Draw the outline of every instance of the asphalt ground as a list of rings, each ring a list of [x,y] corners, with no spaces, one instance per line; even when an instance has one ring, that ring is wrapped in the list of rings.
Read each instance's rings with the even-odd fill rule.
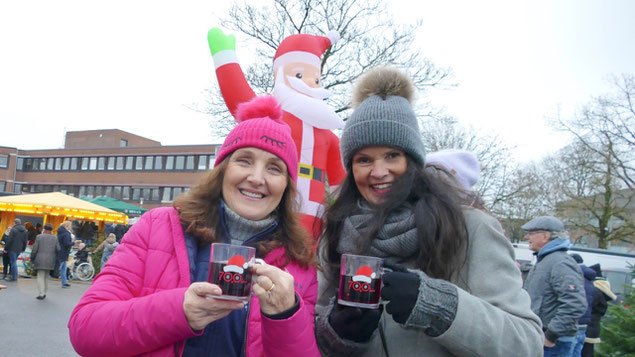
[[[37,300],[38,291],[36,277],[28,278],[20,276],[17,281],[9,282],[0,279],[0,283],[8,288],[0,291],[0,356],[7,357],[18,357],[77,356],[70,342],[67,324],[72,310],[89,286],[91,282],[70,281],[71,288],[62,289],[60,280],[48,278],[48,291],[45,300]]]

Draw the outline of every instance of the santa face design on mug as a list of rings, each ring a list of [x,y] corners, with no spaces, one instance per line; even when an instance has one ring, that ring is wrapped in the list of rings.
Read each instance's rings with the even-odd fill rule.
[[[239,297],[244,297],[249,296],[251,289],[251,284],[252,276],[251,269],[245,259],[245,258],[240,255],[234,255],[226,263],[212,262],[210,264],[209,277],[209,282],[220,287],[223,295]]]
[[[340,287],[338,299],[339,299],[340,303],[346,304],[347,302],[356,304],[369,305],[379,304],[381,289],[381,278],[379,278],[377,273],[373,271],[371,267],[365,265],[360,267],[356,272],[355,275],[340,275]]]

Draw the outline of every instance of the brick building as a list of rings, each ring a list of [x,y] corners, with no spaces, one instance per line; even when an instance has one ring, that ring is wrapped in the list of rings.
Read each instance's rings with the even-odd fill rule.
[[[174,198],[195,184],[204,172],[212,168],[219,145],[194,145],[162,146],[159,142],[116,129],[66,132],[64,149],[34,150],[26,150],[0,146],[0,193],[9,194],[17,194],[51,192],[59,191],[76,197],[85,196],[90,198],[98,196],[108,196],[147,208],[170,205]]]

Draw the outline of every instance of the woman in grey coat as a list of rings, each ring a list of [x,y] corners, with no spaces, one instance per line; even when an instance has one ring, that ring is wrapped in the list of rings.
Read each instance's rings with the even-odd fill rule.
[[[37,272],[37,278],[39,294],[36,298],[41,301],[46,297],[48,276],[50,271],[54,269],[57,261],[57,254],[60,250],[60,246],[57,237],[51,234],[53,227],[51,223],[45,223],[43,233],[37,236],[31,252],[31,260],[34,264],[34,268]]]
[[[318,251],[322,269],[317,310],[316,334],[321,353],[328,356],[541,356],[543,339],[540,321],[530,308],[530,296],[521,288],[522,280],[513,258],[513,249],[497,220],[480,210],[461,205],[461,196],[455,187],[424,170],[424,152],[416,117],[410,105],[415,90],[409,78],[396,69],[380,68],[367,73],[357,86],[353,96],[354,111],[346,123],[341,140],[342,158],[348,173],[335,200],[325,213],[326,224]],[[385,266],[392,270],[384,273],[381,292],[382,302],[379,309],[360,309],[336,304],[341,255],[346,253],[385,258]]]

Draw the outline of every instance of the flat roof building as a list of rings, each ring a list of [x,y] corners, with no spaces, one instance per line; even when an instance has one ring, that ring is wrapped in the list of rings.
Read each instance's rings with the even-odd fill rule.
[[[22,150],[18,148],[0,147],[0,193],[9,194],[16,194],[50,192],[62,192],[76,197],[85,196],[89,198],[100,196],[107,196],[122,200],[148,209],[160,206],[170,205],[174,198],[194,185],[204,173],[213,167],[219,145],[190,145],[162,146],[159,142],[116,129],[66,132],[64,149],[34,150]]]

